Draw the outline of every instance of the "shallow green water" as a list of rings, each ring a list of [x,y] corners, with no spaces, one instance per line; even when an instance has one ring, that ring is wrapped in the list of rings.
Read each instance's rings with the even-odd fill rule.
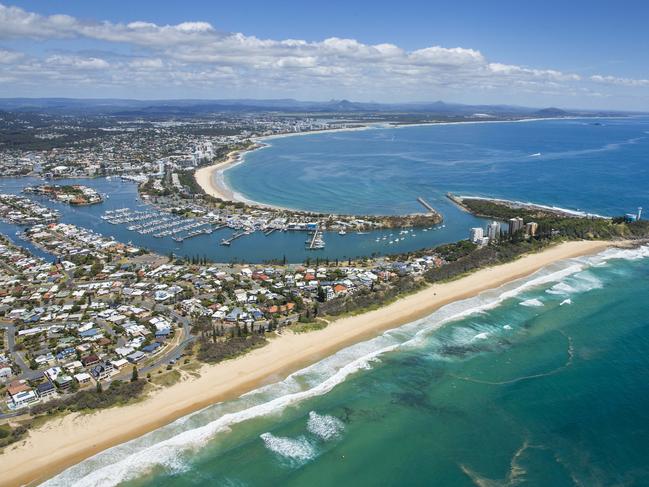
[[[285,380],[230,403],[216,405],[133,442],[104,453],[73,468],[52,481],[52,485],[113,485],[121,481],[138,486],[241,485],[328,486],[332,485],[547,486],[649,485],[649,260],[649,250],[616,251],[551,266],[531,278],[441,310],[430,317],[344,351]]]

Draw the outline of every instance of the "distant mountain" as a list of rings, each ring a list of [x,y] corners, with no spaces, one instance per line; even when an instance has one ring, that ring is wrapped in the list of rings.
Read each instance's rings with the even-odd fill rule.
[[[553,107],[537,110],[534,114],[541,117],[559,117],[568,116],[569,113],[561,109]]]
[[[411,114],[446,117],[519,117],[523,116],[542,117],[557,117],[575,115],[600,115],[623,114],[623,112],[599,112],[582,110],[570,111],[552,107],[542,109],[509,105],[465,105],[440,101],[430,102],[392,103],[355,102],[344,99],[321,102],[286,99],[226,99],[208,100],[196,99],[162,100],[102,99],[46,98],[0,98],[0,110],[15,112],[86,115],[140,116],[144,117],[169,116],[185,117],[206,115],[216,113],[261,112],[355,114],[371,113],[394,114]]]

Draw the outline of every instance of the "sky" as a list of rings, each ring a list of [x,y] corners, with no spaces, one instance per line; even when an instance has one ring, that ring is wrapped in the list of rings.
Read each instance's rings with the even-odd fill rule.
[[[502,103],[542,107],[649,110],[649,2],[637,0],[547,0],[535,2],[502,0],[386,1],[331,0],[323,2],[269,0],[205,1],[147,1],[28,0],[9,3],[0,0],[0,97],[59,97],[160,99],[179,98],[291,98],[316,101],[334,99],[385,102],[443,101],[476,104]]]

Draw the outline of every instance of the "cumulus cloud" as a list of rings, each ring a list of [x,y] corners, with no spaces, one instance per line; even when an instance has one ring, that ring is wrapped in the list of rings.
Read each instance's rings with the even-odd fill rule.
[[[649,86],[649,79],[634,79],[621,77],[598,75],[594,75],[589,78],[596,83],[617,85],[631,87],[642,87]]]
[[[0,50],[0,63],[5,64],[12,63],[17,61],[24,57],[23,53],[1,49]]]
[[[104,53],[89,55],[80,51],[27,56],[17,52],[0,49],[0,83],[41,84],[50,80],[75,80],[101,87],[140,86],[148,88],[172,85],[194,93],[196,88],[217,96],[238,93],[242,90],[251,95],[259,93],[284,96],[307,90],[322,96],[345,95],[360,98],[394,99],[395,94],[405,99],[429,99],[441,93],[464,93],[476,90],[543,94],[582,95],[589,92],[586,85],[617,85],[638,88],[649,86],[649,81],[600,75],[586,77],[558,70],[500,63],[486,58],[479,50],[463,47],[431,46],[409,51],[390,43],[365,44],[356,40],[335,37],[313,42],[297,39],[263,39],[241,33],[223,33],[207,22],[198,20],[169,25],[160,25],[142,20],[125,23],[102,21],[84,21],[68,15],[42,15],[19,8],[0,4],[0,42],[22,39],[47,48],[48,39],[93,40],[107,47]],[[110,55],[111,46],[128,47],[137,55]]]
[[[89,70],[106,69],[110,67],[110,65],[106,60],[98,58],[92,57],[85,58],[76,56],[71,56],[56,55],[48,57],[45,61],[45,63],[50,66],[68,68],[83,70]]]

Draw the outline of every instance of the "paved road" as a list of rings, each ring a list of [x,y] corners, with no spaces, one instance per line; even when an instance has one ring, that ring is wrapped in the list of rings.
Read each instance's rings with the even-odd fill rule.
[[[191,323],[189,319],[162,305],[156,305],[154,309],[165,312],[175,320],[183,325],[182,332],[182,337],[180,343],[170,350],[157,357],[152,363],[138,369],[138,373],[140,377],[161,366],[167,364],[172,361],[178,361],[181,357],[188,346],[195,341],[196,337],[191,335],[190,329]],[[130,380],[131,374],[131,369],[127,372],[121,373],[113,377],[112,380]]]
[[[185,351],[187,347],[195,341],[196,337],[191,335],[191,323],[189,319],[179,314],[173,310],[162,305],[155,305],[154,309],[165,312],[176,322],[182,324],[182,337],[180,343],[154,360],[155,361],[137,370],[140,376],[145,375],[151,371],[172,361],[178,361]],[[31,370],[24,360],[20,352],[15,352],[15,326],[12,324],[4,324],[0,323],[0,325],[7,330],[7,339],[8,349],[21,369],[21,373],[18,379],[26,379],[30,380],[42,377],[43,372],[38,370]],[[128,370],[113,377],[111,380],[129,380],[132,372]],[[0,419],[4,419],[19,416],[25,414],[25,410],[15,412],[0,414]]]
[[[31,370],[24,360],[21,354],[15,351],[15,326],[12,324],[8,324],[0,323],[0,327],[6,329],[7,348],[16,363],[21,369],[21,373],[18,377],[18,379],[26,379],[28,380],[35,379],[42,376],[42,372],[37,370]],[[25,410],[16,411],[8,413],[0,414],[0,419],[5,419],[20,416],[25,414]]]
[[[21,352],[15,350],[15,336],[16,330],[14,324],[8,324],[0,323],[0,327],[4,328],[6,331],[7,347],[13,359],[20,368],[22,373],[18,377],[18,379],[25,379],[30,380],[38,378],[42,376],[42,372],[38,370],[32,370],[24,359]]]

